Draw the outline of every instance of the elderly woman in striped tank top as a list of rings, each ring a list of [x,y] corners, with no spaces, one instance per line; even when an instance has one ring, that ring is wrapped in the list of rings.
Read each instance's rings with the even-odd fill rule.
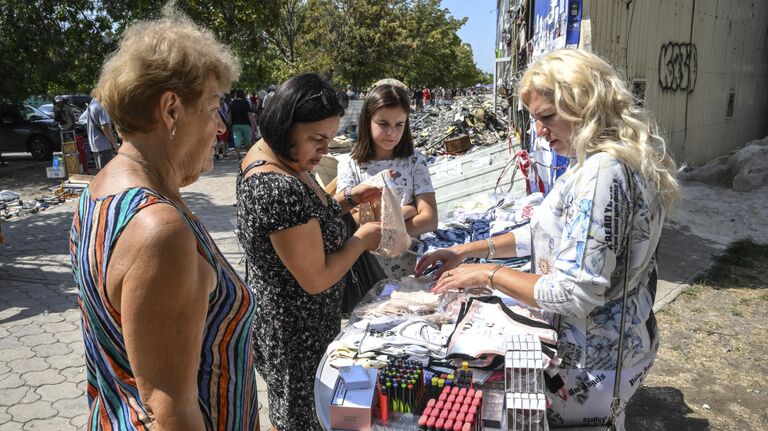
[[[96,176],[82,196],[73,220],[70,245],[73,271],[78,288],[86,353],[89,410],[88,429],[259,430],[252,344],[253,296],[220,252],[209,235],[181,197],[178,189],[195,181],[201,173],[211,170],[216,135],[226,129],[218,113],[219,96],[239,74],[239,61],[209,33],[168,7],[159,20],[135,23],[127,29],[116,52],[104,64],[95,94],[111,116],[123,141],[117,157]]]

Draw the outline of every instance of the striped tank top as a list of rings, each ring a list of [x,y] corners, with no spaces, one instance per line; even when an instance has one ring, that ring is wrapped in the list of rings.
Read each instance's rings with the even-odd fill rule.
[[[217,285],[210,294],[198,375],[199,402],[207,430],[258,430],[258,406],[253,358],[252,331],[255,303],[253,295],[223,256],[201,223],[169,200],[147,188],[132,188],[114,195],[93,200],[88,189],[83,192],[73,219],[70,241],[70,251],[74,276],[79,292],[79,304],[86,351],[87,395],[90,412],[87,426],[89,430],[141,430],[149,428],[150,418],[142,403],[128,357],[122,331],[121,315],[107,303],[106,292],[107,268],[111,253],[122,230],[140,210],[154,204],[169,204],[176,208],[197,239],[198,251],[212,266],[217,276]]]

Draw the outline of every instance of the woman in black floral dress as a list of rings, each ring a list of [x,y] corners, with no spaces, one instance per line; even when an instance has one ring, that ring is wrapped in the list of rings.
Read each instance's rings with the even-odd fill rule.
[[[257,303],[254,336],[254,347],[258,370],[267,383],[270,408],[270,421],[279,431],[321,429],[315,412],[313,397],[314,375],[323,353],[340,329],[340,307],[345,275],[362,252],[377,248],[380,238],[380,225],[374,222],[363,225],[349,239],[341,215],[360,203],[379,199],[381,191],[370,186],[359,186],[346,193],[331,196],[323,191],[309,173],[327,152],[329,142],[336,134],[344,109],[332,88],[316,74],[302,74],[289,79],[277,89],[261,117],[260,125],[263,138],[248,153],[242,163],[237,185],[239,240],[246,254],[248,284],[256,295]]]

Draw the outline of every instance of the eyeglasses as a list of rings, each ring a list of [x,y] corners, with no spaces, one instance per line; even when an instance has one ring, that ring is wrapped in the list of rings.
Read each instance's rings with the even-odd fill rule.
[[[329,88],[324,88],[318,93],[314,95],[302,100],[302,103],[319,97],[324,107],[328,109],[333,109],[333,100],[335,99],[343,109],[347,109],[349,102],[348,98],[344,92],[335,92]]]

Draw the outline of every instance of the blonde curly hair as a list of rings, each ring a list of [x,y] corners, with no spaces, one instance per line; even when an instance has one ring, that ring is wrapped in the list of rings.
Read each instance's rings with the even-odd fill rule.
[[[119,133],[150,132],[155,126],[155,119],[151,118],[156,103],[164,92],[171,91],[177,94],[183,103],[197,103],[201,100],[204,83],[213,74],[221,91],[227,90],[240,73],[240,62],[229,48],[218,42],[213,34],[197,25],[176,9],[172,1],[163,8],[162,17],[154,20],[136,22],[129,26],[123,34],[117,50],[109,56],[103,65],[99,81],[92,94],[105,107]]]
[[[582,165],[588,155],[605,152],[631,167],[656,189],[666,207],[671,206],[680,196],[680,188],[676,179],[676,164],[667,153],[664,140],[659,134],[656,123],[646,110],[635,105],[634,97],[612,66],[595,54],[583,50],[563,49],[549,53],[528,68],[519,85],[519,95],[527,108],[532,94],[536,93],[554,105],[558,114],[572,124],[571,144],[577,158],[577,167]]]

